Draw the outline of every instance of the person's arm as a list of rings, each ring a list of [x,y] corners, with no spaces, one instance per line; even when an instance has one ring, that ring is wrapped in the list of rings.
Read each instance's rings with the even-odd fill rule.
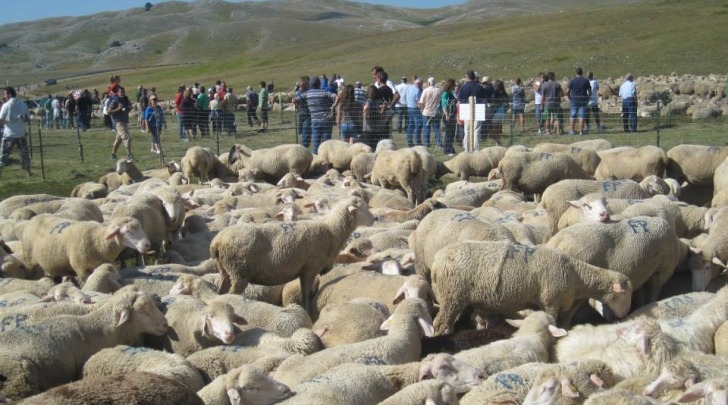
[[[400,99],[400,95],[399,92],[394,92],[391,104],[391,107],[393,107],[398,103]]]
[[[336,117],[337,127],[341,128],[340,127],[342,122],[343,116],[343,103],[336,108]]]

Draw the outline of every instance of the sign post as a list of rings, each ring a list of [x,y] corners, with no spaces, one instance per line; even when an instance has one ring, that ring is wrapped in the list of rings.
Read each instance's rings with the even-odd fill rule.
[[[468,105],[459,105],[459,118],[470,125],[466,125],[467,131],[464,135],[464,152],[472,152],[477,150],[479,136],[477,122],[481,122],[486,120],[486,104],[477,104],[475,98],[475,97],[470,96]]]

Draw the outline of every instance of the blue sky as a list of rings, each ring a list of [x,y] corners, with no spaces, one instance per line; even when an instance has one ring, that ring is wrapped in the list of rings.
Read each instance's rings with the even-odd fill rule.
[[[156,5],[163,1],[143,0],[42,0],[16,1],[4,0],[12,4],[5,4],[0,15],[0,25],[25,21],[29,21],[53,17],[70,16],[79,16],[93,14],[106,11],[117,11],[137,7],[141,7],[148,1]],[[384,4],[401,7],[432,8],[456,4],[464,4],[468,0],[392,0],[388,1],[374,0],[368,0],[367,3]]]

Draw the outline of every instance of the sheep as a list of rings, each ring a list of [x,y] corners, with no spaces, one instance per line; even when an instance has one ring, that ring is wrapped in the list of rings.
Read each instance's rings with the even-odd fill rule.
[[[390,190],[382,188],[373,193],[367,202],[373,208],[385,208],[403,210],[409,210],[414,208],[417,206],[400,190]]]
[[[417,204],[425,200],[425,183],[426,179],[422,164],[422,160],[419,154],[411,149],[407,148],[394,151],[382,151],[376,157],[370,179],[371,183],[384,188],[389,187],[401,187],[406,193],[408,198],[413,204]]]
[[[694,312],[701,306],[713,299],[715,294],[707,292],[693,292],[674,296],[638,308],[625,318],[627,320],[636,319],[640,317],[646,317],[658,319],[684,318]]]
[[[52,279],[44,277],[39,280],[27,280],[11,278],[4,278],[0,279],[0,294],[3,294],[18,291],[24,291],[39,296],[44,296],[55,283]]]
[[[449,184],[444,191],[440,190],[433,193],[433,198],[436,198],[448,207],[460,206],[477,207],[484,203],[494,195],[494,190],[488,185],[496,182],[474,183],[465,183],[460,181]]]
[[[233,324],[246,325],[245,319],[234,313],[233,309],[228,303],[214,301],[208,304],[195,298],[179,296],[165,298],[163,302],[166,308],[165,314],[169,323],[172,332],[158,340],[165,350],[180,354],[185,357],[199,350],[220,343],[231,344],[235,341],[236,330]]]
[[[200,184],[208,180],[210,173],[212,170],[214,163],[217,159],[214,154],[210,149],[199,146],[194,146],[189,148],[188,148],[181,160],[182,171],[187,178],[192,179],[193,177],[197,177]]]
[[[31,195],[17,195],[6,198],[0,201],[0,217],[8,218],[13,211],[17,209],[41,202],[45,202],[65,199],[62,197],[46,194],[33,194]]]
[[[532,148],[532,152],[547,153],[563,153],[569,156],[577,162],[585,172],[591,176],[593,176],[601,160],[596,150],[569,145],[550,143],[539,143]]]
[[[374,219],[363,201],[357,198],[349,198],[340,202],[320,221],[300,221],[293,223],[251,225],[246,224],[233,226],[223,229],[213,240],[210,245],[210,254],[223,278],[220,293],[243,293],[249,281],[264,285],[276,285],[285,283],[297,277],[301,283],[304,308],[309,309],[310,297],[314,276],[331,267],[338,253],[344,246],[351,232],[359,225],[371,225]]]
[[[371,147],[363,143],[350,144],[339,140],[332,139],[324,141],[319,147],[318,152],[311,164],[312,168],[319,166],[329,166],[337,170],[342,171],[349,170],[354,157],[360,154],[373,152]]]
[[[74,273],[82,283],[94,269],[104,263],[112,262],[126,246],[142,253],[150,251],[151,245],[139,220],[129,217],[114,218],[107,226],[91,221],[72,221],[46,214],[33,217],[24,228],[21,238],[24,248],[24,263],[31,269],[39,267],[49,276],[62,276]]]
[[[71,192],[70,197],[75,197],[87,199],[92,199],[103,198],[107,196],[108,192],[107,186],[103,184],[95,182],[86,182],[75,186]]]
[[[101,350],[89,358],[83,366],[83,378],[95,378],[138,371],[142,371],[159,375],[178,382],[195,392],[199,390],[205,385],[200,375],[193,365],[180,355],[158,351],[142,347],[134,347],[126,345],[119,345],[114,347]]]
[[[107,187],[108,193],[116,190],[123,186],[141,182],[145,180],[145,177],[132,161],[123,158],[116,161],[116,170],[101,177],[97,182]]]
[[[617,388],[597,393],[589,397],[584,404],[587,405],[653,405],[656,403],[652,400],[627,390]]]
[[[657,375],[664,364],[675,356],[680,347],[678,341],[673,338],[663,331],[659,321],[644,318],[624,324],[592,326],[593,325],[580,325],[569,331],[569,335],[559,340],[555,347],[554,356],[559,362],[590,359],[599,360],[608,364],[612,370],[616,381],[636,377],[640,375]]]
[[[607,150],[613,148],[612,144],[610,141],[603,139],[591,139],[589,140],[579,141],[571,143],[570,146],[585,149],[589,149],[597,151]]]
[[[506,393],[513,395],[515,403],[522,404],[525,398],[536,377],[544,370],[549,369],[558,368],[558,365],[543,363],[528,363],[489,376],[485,382],[466,393],[461,399],[461,405],[472,405],[488,403]]]
[[[513,244],[509,242],[491,242],[465,241],[455,243],[442,249],[436,254],[431,270],[433,292],[441,306],[434,323],[437,334],[449,333],[461,312],[471,304],[487,313],[510,314],[534,304],[559,321],[561,325],[569,325],[575,309],[575,301],[591,298],[607,304],[617,318],[623,318],[628,313],[631,301],[631,283],[626,275],[593,266],[548,247],[533,247]]]
[[[587,360],[558,364],[531,363],[514,369],[509,370],[491,377],[495,380],[496,389],[508,388],[522,396],[523,404],[533,405],[543,403],[574,404],[579,403],[594,393],[613,386],[613,378],[611,370],[605,363],[597,360]],[[482,388],[471,392],[467,397],[472,397],[484,391],[489,385],[487,380]],[[464,405],[471,404],[476,398],[463,398]]]
[[[693,186],[711,186],[713,183],[715,170],[721,165],[728,156],[728,148],[702,145],[680,144],[667,151],[666,155],[669,159],[666,172],[667,177],[673,178],[682,184],[685,180]]]
[[[529,362],[549,362],[549,353],[555,337],[564,336],[568,333],[563,329],[553,326],[555,319],[541,310],[528,315],[524,320],[508,320],[509,324],[518,328],[512,337],[494,342],[487,345],[459,352],[455,357],[484,371],[488,376]]]
[[[652,197],[653,195],[669,193],[669,187],[663,180],[656,176],[648,176],[639,183],[628,180],[600,181],[584,180],[563,180],[548,187],[542,195],[541,205],[549,214],[551,221],[549,229],[552,235],[556,233],[558,221],[570,205],[568,201],[575,201],[588,194],[597,192],[608,198],[642,199]]]
[[[462,240],[513,240],[512,233],[502,226],[488,221],[481,221],[475,216],[467,212],[453,209],[441,209],[433,212],[424,218],[418,227],[409,237],[409,246],[415,252],[416,273],[424,276],[426,280],[430,281],[430,271],[435,255],[439,250],[452,243]]]
[[[156,252],[160,252],[166,242],[168,242],[168,235],[166,226],[167,220],[166,212],[161,200],[156,195],[147,193],[133,195],[126,203],[115,208],[111,216],[111,220],[129,217],[137,219],[142,224],[143,230],[148,238],[151,245],[150,249]]]
[[[111,264],[102,264],[94,270],[90,276],[87,279],[81,291],[93,291],[101,293],[112,293],[122,288],[123,287],[119,273]]]
[[[20,208],[16,209],[10,214],[10,218],[19,221],[28,220],[37,215],[42,214],[52,214],[59,210],[60,208],[67,199],[60,199],[51,201],[39,202]]]
[[[77,302],[65,302],[49,303],[41,301],[40,302],[31,304],[10,307],[0,308],[0,332],[5,332],[23,327],[27,328],[40,322],[61,315],[74,315],[79,316],[88,314],[97,308],[93,305],[85,304],[80,304]]]
[[[201,405],[205,404],[192,390],[179,382],[153,373],[141,372],[136,371],[125,374],[108,376],[96,378],[86,378],[51,389],[41,394],[26,399],[22,403],[30,405],[75,405],[112,404],[132,403],[137,404],[170,404]]]
[[[388,331],[388,335],[360,342],[333,347],[304,357],[298,356],[293,356],[284,361],[275,372],[275,378],[290,386],[294,386],[301,382],[318,375],[335,366],[345,363],[401,364],[419,359],[421,350],[420,341],[421,335],[432,335],[430,318],[426,304],[423,300],[416,298],[410,298],[401,302],[391,316],[382,324],[381,328]]]
[[[471,349],[489,344],[499,340],[506,339],[511,337],[516,328],[505,322],[505,320],[495,324],[487,324],[483,329],[466,329],[458,330],[451,334],[442,335],[430,337],[423,337],[422,342],[422,357],[435,353],[447,353],[454,354],[464,350]]]
[[[461,152],[451,159],[442,163],[438,164],[437,173],[436,177],[440,177],[445,174],[452,173],[459,177],[462,180],[468,181],[471,176],[487,177],[491,170],[497,167],[500,161],[506,153],[506,148],[501,146],[495,146],[493,147],[483,148],[477,151],[471,152]]]
[[[344,303],[329,305],[322,310],[312,328],[319,336],[324,348],[328,348],[346,344],[358,342],[383,336],[384,332],[379,329],[380,325],[391,315],[389,310],[382,302],[366,298],[356,298]]]
[[[271,344],[253,347],[237,345],[216,346],[198,351],[186,358],[197,370],[207,385],[218,377],[226,374],[234,368],[244,364],[250,364],[260,369],[264,372],[269,373],[276,369],[284,360],[294,354],[309,354],[319,350],[319,345],[300,345],[296,353],[290,352]]]
[[[410,385],[378,404],[380,405],[416,405],[425,403],[429,404],[444,405],[458,405],[459,403],[455,389],[448,383],[436,380],[427,380]]]
[[[55,213],[56,216],[77,221],[93,221],[101,223],[104,221],[103,214],[98,206],[92,202],[88,200],[80,198],[72,198],[64,201],[63,203]]]
[[[294,395],[289,387],[269,377],[255,367],[244,365],[229,372],[225,375],[217,378],[197,393],[205,405],[226,405],[231,404],[266,405],[282,401]]]
[[[527,194],[542,194],[547,187],[562,180],[569,179],[587,179],[591,178],[579,165],[576,161],[566,154],[556,153],[519,152],[509,152],[500,161],[497,169],[493,170],[488,179],[491,180],[497,176],[503,176],[503,189],[508,190],[517,189]]]
[[[702,399],[707,403],[711,403],[722,404],[728,402],[728,377],[722,376],[724,377],[716,378],[693,385],[686,390],[682,397],[678,399],[678,402],[683,403],[694,401]]]
[[[452,385],[456,392],[463,393],[481,384],[486,377],[481,371],[447,354],[431,355],[419,362],[414,362],[398,365],[382,365],[346,364],[338,366],[316,377],[295,386],[296,396],[281,404],[314,403],[324,405],[331,405],[345,403],[351,405],[366,405],[380,402],[408,386],[427,379],[442,381]]]
[[[682,396],[682,390],[689,387],[694,384],[704,380],[726,376],[725,368],[726,362],[712,355],[702,355],[694,352],[686,353],[667,362],[662,368],[661,372],[657,378],[647,378],[647,384],[644,383],[645,378],[638,378],[634,383],[634,388],[638,389],[637,393],[642,393],[648,396],[654,396],[658,395],[662,399],[677,399],[674,391],[679,391],[677,397]],[[625,388],[630,382],[626,380],[621,385]]]
[[[426,184],[428,180],[436,175],[437,167],[437,162],[433,156],[425,146],[421,145],[418,145],[410,148],[419,154],[422,162],[422,170],[425,172],[423,176],[423,180]]]
[[[101,349],[119,344],[134,344],[138,342],[143,332],[159,336],[167,332],[168,325],[162,313],[157,309],[150,295],[133,291],[124,291],[116,295],[93,312],[83,316],[64,315],[45,320],[31,326],[23,327],[3,333],[3,342],[0,348],[0,374],[6,378],[2,388],[4,394],[12,398],[29,396],[67,382],[80,374],[82,366],[88,358]]]
[[[254,151],[241,144],[232,145],[229,155],[229,161],[232,165],[237,160],[241,160],[245,168],[257,170],[257,175],[270,180],[270,183],[275,184],[287,173],[292,173],[304,175],[310,166],[314,157],[308,149],[300,145],[293,144],[279,145],[271,148],[255,150]]]
[[[602,155],[601,161],[594,174],[595,180],[606,180],[629,179],[636,181],[640,181],[649,176],[654,175],[662,177],[668,164],[668,158],[666,153],[660,148],[656,146],[643,146],[643,147],[612,153]]]
[[[385,222],[403,222],[411,220],[421,220],[428,214],[437,209],[446,208],[446,206],[437,200],[429,198],[425,200],[416,207],[410,210],[406,211],[384,208],[372,209],[371,211],[374,216],[376,221]]]
[[[370,255],[378,252],[382,252],[391,249],[408,249],[409,247],[407,240],[412,231],[406,230],[387,230],[365,237],[355,238],[343,249],[342,254],[347,254],[357,258],[353,261],[360,261],[365,259]]]
[[[635,291],[643,287],[643,297],[638,296],[634,303],[638,304],[656,302],[663,284],[670,278],[678,265],[686,260],[688,247],[678,239],[669,223],[662,218],[644,217],[639,216],[613,223],[583,223],[569,227],[560,231],[547,242],[546,246],[556,249],[595,266],[608,268],[628,276]]]

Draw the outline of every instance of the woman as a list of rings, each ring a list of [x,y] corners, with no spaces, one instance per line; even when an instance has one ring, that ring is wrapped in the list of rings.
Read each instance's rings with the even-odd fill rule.
[[[491,100],[491,105],[494,112],[491,121],[491,133],[496,145],[500,145],[500,137],[502,133],[502,124],[504,120],[508,104],[508,94],[506,93],[504,83],[500,80],[496,80],[494,83],[494,89],[493,96]]]
[[[162,127],[167,127],[164,118],[164,112],[161,106],[158,105],[158,101],[156,95],[151,95],[149,98],[150,105],[144,110],[143,121],[146,127],[149,131],[151,135],[151,153],[161,154],[160,139],[159,137]]]
[[[346,85],[341,94],[340,103],[337,110],[337,125],[339,128],[339,132],[342,140],[349,143],[353,143],[356,138],[361,134],[362,120],[362,109],[360,105],[355,102],[355,90],[353,85]]]
[[[453,156],[455,152],[453,144],[455,137],[457,122],[457,99],[454,94],[456,83],[454,79],[447,79],[442,87],[441,103],[443,124],[444,122],[445,134],[443,148],[445,154],[449,156]]]
[[[183,98],[180,104],[181,115],[181,119],[184,130],[186,137],[184,140],[188,141],[195,138],[193,133],[195,116],[196,113],[195,108],[195,101],[192,97],[192,88],[186,88],[183,93]]]
[[[520,125],[520,131],[525,132],[525,90],[522,86],[521,78],[517,78],[514,85],[511,90],[512,98],[512,126],[515,127],[516,118],[518,118]]]
[[[184,98],[185,87],[184,85],[180,85],[177,92],[175,96],[175,112],[177,116],[178,126],[178,136],[180,140],[185,139],[183,122],[182,117],[182,113],[181,104]]]
[[[363,124],[361,140],[375,150],[377,144],[380,139],[384,139],[385,135],[383,136],[382,132],[386,127],[383,122],[383,118],[381,114],[381,107],[382,101],[379,96],[377,87],[373,85],[369,85],[367,92],[367,99],[363,109]]]

